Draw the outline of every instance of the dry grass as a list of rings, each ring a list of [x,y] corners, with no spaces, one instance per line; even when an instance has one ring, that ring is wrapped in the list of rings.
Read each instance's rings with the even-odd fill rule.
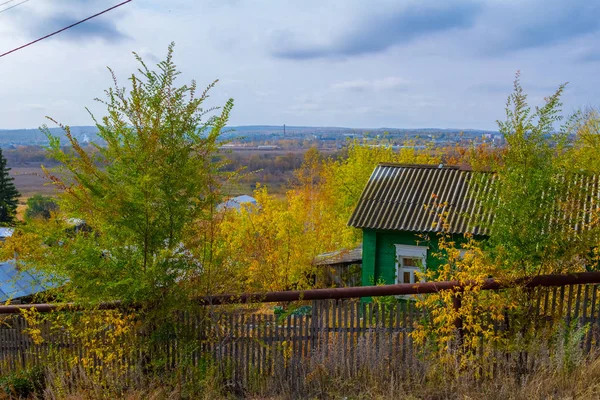
[[[106,374],[101,384],[84,373],[71,371],[68,376],[64,371],[50,370],[46,371],[46,388],[39,398],[51,400],[66,399],[115,399],[150,400],[193,399],[232,399],[237,398],[260,399],[411,399],[485,399],[496,400],[515,399],[600,399],[600,358],[585,358],[572,371],[566,371],[548,359],[522,375],[516,375],[512,368],[499,369],[494,378],[477,378],[472,374],[465,374],[458,380],[446,379],[439,376],[427,377],[428,372],[419,368],[431,368],[432,364],[426,363],[401,369],[391,369],[384,363],[363,365],[349,375],[350,369],[338,365],[339,360],[334,355],[326,359],[318,357],[305,364],[296,364],[294,376],[277,373],[253,388],[242,391],[233,390],[225,377],[213,371],[203,371],[201,376],[192,373],[185,379],[179,374],[166,374],[147,379],[139,375],[129,382]],[[0,399],[17,397],[4,396],[0,395]]]
[[[262,399],[489,399],[600,399],[600,338],[595,333],[592,341],[597,353],[585,354],[582,344],[590,327],[574,324],[555,324],[550,335],[537,335],[533,343],[516,339],[512,341],[512,351],[486,347],[487,355],[476,358],[469,368],[460,365],[456,356],[453,365],[441,365],[435,356],[426,357],[413,351],[397,352],[403,346],[411,346],[410,342],[398,341],[384,329],[373,330],[367,335],[357,336],[352,347],[352,354],[348,355],[347,342],[334,333],[322,335],[307,358],[300,352],[287,352],[283,342],[277,342],[266,351],[271,361],[261,373],[252,358],[242,352],[237,365],[226,357],[219,363],[203,352],[200,359],[190,362],[189,349],[198,348],[197,335],[187,344],[186,334],[176,343],[181,355],[173,368],[167,359],[160,362],[162,345],[152,351],[152,358],[133,358],[126,369],[98,369],[77,367],[66,370],[47,364],[44,371],[43,390],[38,390],[39,397],[50,400],[67,399],[220,399],[239,398]],[[212,349],[213,354],[227,354],[219,350],[232,343],[225,335],[217,335],[205,349]],[[453,343],[454,355],[463,355]],[[0,389],[5,386],[0,377]],[[153,363],[141,362],[151,359]]]
[[[600,399],[600,360],[597,359],[566,375],[551,370],[539,371],[520,380],[506,375],[501,375],[495,379],[482,381],[467,379],[455,382],[406,381],[406,376],[391,373],[373,380],[373,375],[358,376],[351,380],[325,374],[321,383],[312,382],[312,389],[307,392],[296,392],[285,390],[277,392],[263,391],[238,395],[207,387],[201,388],[195,393],[185,392],[179,387],[159,382],[149,383],[146,389],[133,388],[120,392],[117,396],[111,393],[87,389],[74,390],[62,397],[49,389],[44,394],[43,399],[95,399],[118,398],[136,400],[166,400],[186,398],[209,399],[227,399],[236,398],[261,399],[363,399],[426,399],[430,400],[453,399],[525,400],[534,399]],[[315,370],[312,375],[324,372]]]

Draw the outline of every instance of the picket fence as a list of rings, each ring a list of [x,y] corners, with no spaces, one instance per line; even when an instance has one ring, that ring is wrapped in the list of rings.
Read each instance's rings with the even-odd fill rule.
[[[288,305],[286,314],[274,315],[272,307],[261,304],[216,306],[202,306],[199,313],[180,312],[173,319],[174,323],[154,341],[154,352],[165,355],[164,366],[171,367],[186,365],[197,366],[210,360],[220,367],[231,381],[244,385],[263,376],[306,374],[309,369],[319,364],[345,370],[350,376],[363,368],[398,368],[419,370],[422,360],[410,334],[419,320],[429,317],[410,300],[391,302],[378,301],[367,303],[358,299],[318,300]],[[0,327],[0,374],[34,366],[60,363],[73,358],[94,357],[90,349],[64,330],[52,328],[48,321],[37,327],[42,341],[36,341],[27,331],[31,328],[21,314],[4,315]],[[589,352],[600,347],[600,297],[598,283],[532,288],[530,321],[541,326],[563,320],[567,326],[574,324],[586,328],[580,344],[581,351]],[[122,360],[131,367],[140,366],[148,356],[148,352],[140,351]],[[131,344],[144,337],[142,333],[137,332],[124,340]],[[292,311],[298,304],[311,307],[302,307]],[[97,339],[102,341],[102,332]]]

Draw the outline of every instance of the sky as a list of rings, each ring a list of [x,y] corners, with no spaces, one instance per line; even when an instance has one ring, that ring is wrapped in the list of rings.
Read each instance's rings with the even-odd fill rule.
[[[544,97],[552,94],[561,83],[569,82],[563,98],[566,116],[580,108],[600,105],[600,0],[490,0],[486,1],[290,0],[134,0],[118,9],[0,59],[0,129],[35,128],[47,122],[47,115],[67,125],[94,125],[89,112],[100,118],[106,110],[96,101],[113,82],[107,66],[113,70],[121,87],[138,67],[132,52],[139,54],[147,64],[154,65],[165,57],[169,43],[175,42],[174,60],[181,73],[179,79],[182,84],[194,79],[203,87],[218,79],[206,106],[219,106],[231,97],[236,101],[229,125],[283,125],[336,126],[359,128],[445,128],[497,130],[496,120],[504,118],[504,109],[516,72],[521,70],[521,82],[532,105],[542,105]],[[0,54],[116,4],[121,0],[32,0],[6,11],[2,10],[23,0],[0,6]]]

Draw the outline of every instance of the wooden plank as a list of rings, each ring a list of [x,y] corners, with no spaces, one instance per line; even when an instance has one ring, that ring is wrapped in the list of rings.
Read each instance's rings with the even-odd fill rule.
[[[373,304],[374,322],[374,330],[370,331],[374,333],[375,348],[374,346],[375,353],[375,357],[379,357],[379,332],[378,334],[380,323],[380,314],[379,310],[380,308],[378,303]]]
[[[549,309],[548,311],[549,303],[550,292],[549,288],[545,288],[544,293],[545,293],[544,298],[543,310],[544,322],[544,327],[546,326],[549,321]]]
[[[408,321],[407,328],[408,332],[412,332],[413,328],[413,302],[414,301],[410,300],[407,302],[408,314]],[[408,355],[411,366],[414,358],[413,349],[413,343],[411,337],[407,333],[407,339]]]
[[[294,342],[294,359],[296,360],[296,364],[302,357],[302,349],[303,345],[302,340],[303,340],[301,332],[302,328],[301,324],[302,324],[302,315],[294,315],[293,322],[293,327],[291,331],[291,336]]]
[[[265,374],[266,364],[266,323],[266,319],[264,314],[258,314],[258,321],[259,333],[258,337],[259,363],[259,374]]]
[[[577,285],[577,293],[575,301],[575,309],[573,317],[574,320],[578,320],[581,306],[581,299],[582,285]]]
[[[554,320],[557,303],[557,287],[553,287],[552,290],[552,295],[551,310],[551,314],[552,320]]]
[[[534,322],[534,326],[536,329],[540,326],[541,316],[541,304],[542,290],[545,288],[536,288],[535,290],[534,288],[535,294],[535,296],[537,300],[535,307],[534,313],[530,314],[531,315],[535,315]]]
[[[366,322],[365,337],[366,341],[365,342],[365,353],[367,357],[367,360],[370,360],[373,355],[373,347],[374,339],[371,328],[372,328],[373,314],[373,308],[374,306],[372,302],[367,304],[367,314],[365,317]]]
[[[246,386],[249,382],[250,378],[251,360],[251,356],[250,341],[251,341],[250,334],[250,320],[245,312],[243,315],[243,350],[245,363],[244,364],[244,382]]]
[[[7,356],[7,348],[6,343],[7,345],[6,335],[5,320],[3,317],[0,323],[0,362],[4,362],[6,360]]]
[[[254,359],[253,364],[253,370],[255,374],[260,373],[261,353],[260,354],[261,342],[261,329],[260,314],[253,314],[254,319],[253,330],[253,341],[252,339],[253,347],[253,354]]]
[[[17,365],[17,359],[16,355],[17,351],[17,341],[16,330],[17,316],[12,317],[11,326],[11,334],[10,345],[11,351],[10,349],[11,357],[11,366],[14,372],[15,369],[16,371]]]
[[[269,325],[269,345],[268,349],[269,353],[267,356],[269,360],[268,365],[268,373],[271,377],[273,375],[275,366],[274,365],[275,359],[274,355],[276,354],[278,343],[275,339],[276,337],[275,333],[276,323],[276,319],[274,314],[268,315]]]
[[[355,358],[355,349],[358,343],[356,335],[357,330],[356,325],[358,318],[360,309],[360,305],[359,301],[351,302],[350,315],[350,324],[351,328],[350,337],[349,360],[349,365],[352,376],[355,372],[356,363]]]
[[[290,373],[291,378],[296,376],[295,362],[296,352],[296,346],[295,335],[293,334],[293,330],[296,325],[296,318],[297,320],[296,314],[292,316],[288,316],[287,321],[287,340],[290,345],[290,349],[291,349],[289,361]]]
[[[586,345],[585,349],[588,354],[591,349],[592,339],[594,331],[598,329],[598,325],[595,325],[594,317],[596,309],[597,284],[592,286],[591,308],[589,317],[590,327],[587,336],[586,341]]]
[[[368,304],[363,302],[361,304],[362,318],[361,323],[362,321],[362,328],[359,324],[360,331],[359,329],[359,336],[363,336],[362,337],[364,343],[366,340],[367,326],[368,312]]]
[[[332,317],[333,339],[334,347],[333,347],[337,352],[341,352],[340,346],[341,348],[341,335],[340,324],[341,316],[340,312],[341,312],[340,306],[342,300],[333,300],[332,303],[333,304]]]
[[[565,288],[565,286],[561,286],[560,289],[559,297],[558,314],[561,319],[563,318],[565,312],[564,309]]]
[[[315,352],[319,347],[319,341],[318,337],[319,333],[319,328],[321,312],[320,311],[321,305],[321,301],[313,301],[312,304],[311,316],[310,331],[310,348],[311,352]]]
[[[279,327],[280,321],[280,316],[275,315],[273,316],[274,322],[274,329],[273,327],[274,333],[273,332],[274,340],[274,344],[272,347],[272,351],[273,365],[274,371],[279,368],[280,358],[280,354],[279,350],[282,343],[280,336],[280,331]]]
[[[597,306],[598,310],[595,325],[596,325],[595,334],[595,339],[594,341],[597,347],[600,343],[600,304]],[[600,296],[596,296],[599,297],[600,299]]]
[[[239,351],[240,349],[240,340],[239,336],[240,318],[240,313],[233,313],[232,339],[233,341],[232,351],[233,355],[233,376],[234,380],[241,380],[239,375],[240,371],[240,361],[239,363],[240,355]]]
[[[567,302],[566,317],[567,325],[570,325],[572,312],[573,289],[573,285],[568,285],[568,297]]]
[[[344,328],[343,337],[343,358],[342,358],[344,365],[344,370],[347,370],[348,364],[349,349],[348,348],[350,341],[350,337],[349,339],[350,334],[348,312],[349,300],[344,300],[342,304],[343,306],[343,320],[342,324]]]
[[[303,327],[304,327],[303,331],[303,335],[305,339],[304,342],[304,348],[303,353],[305,358],[308,359],[309,357],[311,346],[310,325],[312,322],[312,317],[308,315],[304,315],[303,318]]]
[[[586,325],[588,317],[589,298],[589,289],[590,289],[589,285],[584,285],[584,293],[583,297],[582,310],[580,322],[580,326]]]
[[[251,372],[255,372],[257,368],[257,351],[256,347],[257,343],[256,344],[257,336],[256,338],[257,329],[256,314],[252,313],[251,318],[250,332],[249,336],[250,340],[249,346],[251,354]]]
[[[264,319],[265,328],[264,331],[265,338],[264,339],[264,349],[263,353],[264,361],[265,374],[268,376],[271,372],[271,361],[270,357],[271,353],[270,349],[272,345],[273,341],[272,342],[273,337],[272,332],[273,327],[272,322],[272,314],[265,314]]]
[[[391,362],[393,358],[394,344],[393,346],[394,340],[394,331],[393,331],[395,311],[395,304],[390,304],[388,312],[388,343],[389,345],[388,354],[390,362]]]
[[[396,303],[395,312],[396,316],[395,317],[395,327],[396,335],[395,333],[396,339],[394,349],[394,360],[397,360],[397,362],[401,362],[403,355],[401,351],[402,346],[401,339],[402,335],[400,331],[401,327],[401,316],[402,318],[401,309],[401,303]]]
[[[16,364],[19,369],[23,367],[22,356],[21,358],[22,350],[22,335],[20,334],[21,330],[21,317],[16,315],[15,320],[15,358]]]
[[[329,356],[328,355],[329,350],[330,332],[330,323],[329,318],[331,310],[331,300],[326,300],[325,303],[326,307],[324,311],[325,313],[325,320],[324,333],[323,331],[324,337],[323,348],[325,357]]]

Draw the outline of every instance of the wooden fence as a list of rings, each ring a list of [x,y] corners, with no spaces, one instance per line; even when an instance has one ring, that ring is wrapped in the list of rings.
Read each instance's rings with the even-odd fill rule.
[[[173,324],[160,334],[147,351],[164,354],[164,366],[197,366],[209,361],[218,365],[230,381],[243,386],[262,377],[306,374],[317,365],[326,365],[351,377],[361,370],[375,368],[420,371],[423,361],[411,337],[416,322],[428,316],[411,301],[365,303],[356,299],[303,301],[304,307],[294,310],[291,305],[286,313],[276,316],[271,308],[260,304],[199,307],[199,313],[182,312],[173,317]],[[5,316],[0,328],[0,374],[37,365],[61,363],[68,365],[68,360],[90,358],[95,364],[104,362],[82,339],[46,320],[41,325],[29,326],[23,316],[14,314]],[[585,329],[579,345],[582,352],[588,352],[600,346],[600,295],[597,283],[535,288],[529,291],[531,308],[528,320],[540,327],[563,320],[568,327],[572,324]],[[144,362],[145,351],[140,350],[121,355],[118,361],[131,368],[139,368]],[[144,333],[133,332],[108,344],[118,347],[144,339]],[[97,343],[103,340],[103,333],[113,328],[110,323],[97,333]],[[38,329],[37,336],[27,332],[31,329]],[[67,311],[74,314],[83,312]]]

